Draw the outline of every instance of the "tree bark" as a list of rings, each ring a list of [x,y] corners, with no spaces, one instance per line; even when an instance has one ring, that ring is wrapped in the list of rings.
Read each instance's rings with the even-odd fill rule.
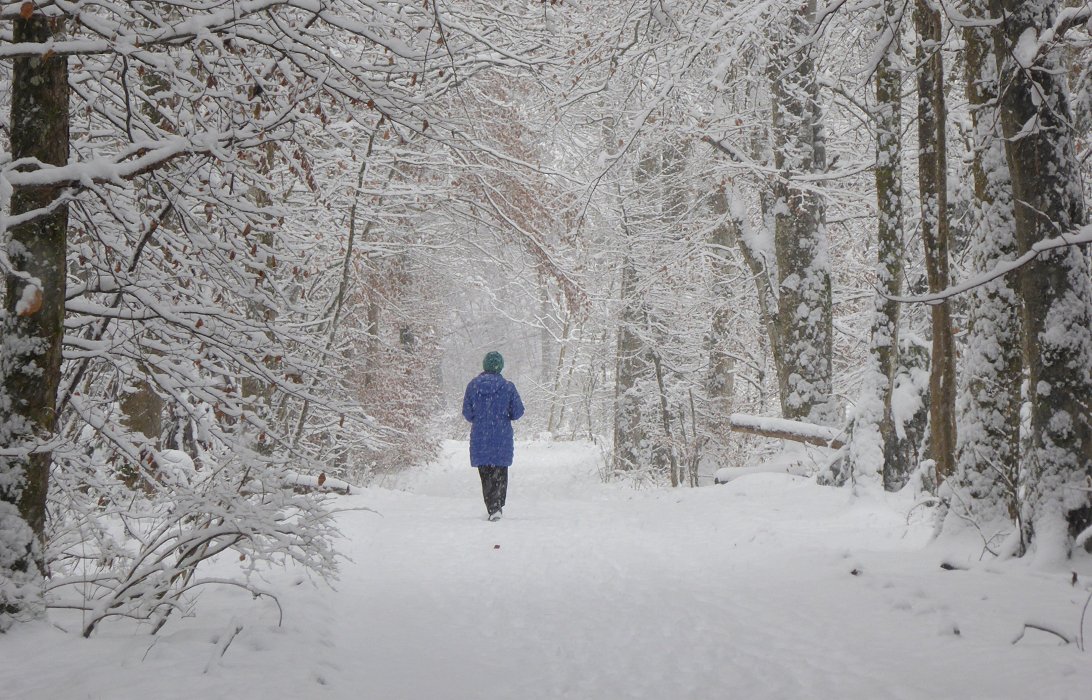
[[[152,377],[155,369],[143,362],[134,365],[135,371],[134,376],[126,382],[129,386],[119,400],[119,408],[125,417],[125,422],[132,432],[142,434],[152,449],[158,449],[164,432],[164,419],[168,405],[157,392],[153,382],[144,377]],[[138,203],[142,214],[151,217],[162,211],[172,211],[170,203],[159,201],[166,193],[154,174],[147,183]],[[142,483],[141,471],[154,471],[154,462],[141,465],[123,465],[120,476],[130,488],[135,488]],[[170,121],[156,104],[145,103],[140,109],[155,125],[167,131],[173,131]],[[169,94],[169,87],[164,76],[155,72],[147,72],[141,78],[147,93],[159,92]],[[141,349],[150,355],[159,355],[158,351],[148,347]],[[157,216],[156,220],[166,223],[166,216]],[[143,482],[145,488],[150,484]],[[117,298],[120,303],[121,294]]]
[[[814,53],[818,50],[807,42],[814,25],[815,1],[807,0],[788,17],[789,28],[775,38],[771,69],[773,155],[777,175],[773,190],[774,241],[777,264],[778,297],[777,332],[782,360],[778,368],[782,410],[785,417],[829,425],[837,419],[831,396],[832,350],[832,296],[823,204],[818,193],[798,180],[800,176],[824,171],[826,167]]]
[[[553,434],[560,403],[559,386],[563,351],[559,347],[555,354],[556,342],[551,329],[553,305],[550,298],[549,287],[549,279],[547,274],[540,274],[539,279],[539,327],[538,331],[540,356],[539,373],[539,384],[542,388],[543,394],[549,402],[547,432]]]
[[[68,212],[61,188],[55,186],[19,187],[13,189],[10,208],[12,218],[33,211],[44,212],[11,228],[8,254],[17,273],[7,275],[3,334],[7,356],[3,358],[3,392],[10,403],[10,415],[0,416],[0,430],[5,448],[46,439],[55,430],[57,390],[59,384],[66,289],[66,243]],[[67,57],[34,57],[14,59],[10,124],[12,160],[35,159],[50,165],[67,165],[69,149],[69,93]],[[29,541],[17,543],[15,559],[0,558],[0,578],[39,580],[34,572],[44,573],[44,534],[51,451],[39,450],[22,457],[0,458],[0,527],[20,541],[28,533]],[[28,18],[14,18],[14,42],[44,43],[63,31],[63,23],[35,13]],[[0,588],[0,617],[16,616],[34,606],[40,590],[30,591],[27,598],[7,600],[6,587]]]
[[[1069,538],[1092,523],[1092,503],[1088,486],[1092,473],[1092,285],[1089,275],[1090,255],[1085,247],[1071,246],[1043,253],[1017,272],[1017,286],[1022,303],[1024,359],[1027,367],[1030,433],[1026,453],[1021,457],[1027,474],[1027,534],[1037,540],[1050,551],[1063,544],[1067,524]],[[1041,240],[1072,232],[1087,221],[1079,168],[1070,127],[1070,109],[1057,48],[1029,46],[1028,41],[1053,24],[1059,4],[1053,0],[990,0],[991,15],[1000,23],[994,35],[994,53],[998,62],[1001,87],[998,102],[1012,187],[1017,252],[1023,254]],[[1017,53],[1024,65],[1015,63]]]
[[[657,352],[650,352],[654,368],[658,391],[662,424],[666,446],[664,450],[670,463],[670,482],[672,487],[677,487],[680,482],[680,474],[671,427],[671,421],[660,356]]]
[[[646,373],[648,363],[644,346],[636,330],[643,316],[637,288],[637,275],[635,267],[627,253],[622,262],[620,293],[623,307],[618,330],[616,357],[614,413],[613,467],[615,472],[635,470],[640,464],[639,447],[644,441],[641,404],[636,388],[639,378]]]
[[[967,518],[978,523],[1018,516],[1020,446],[1019,441],[1022,372],[1020,302],[1013,279],[1004,276],[973,291],[961,382],[957,399],[959,421],[956,448],[956,473],[952,484],[954,495],[947,507],[958,509],[953,520],[958,526]],[[997,113],[998,83],[990,30],[982,27],[966,27],[963,32],[965,41],[966,93],[973,123],[972,166],[974,193],[971,248],[972,274],[989,271],[999,262],[1016,256],[1015,228],[1011,185]],[[969,18],[985,18],[988,14],[988,0],[969,0],[964,7]]]
[[[714,217],[720,223],[712,229],[709,238],[712,283],[711,291],[714,307],[711,320],[708,345],[709,367],[706,383],[706,389],[711,416],[710,421],[714,432],[719,432],[731,412],[736,368],[734,355],[727,350],[733,335],[732,322],[734,315],[728,279],[730,268],[728,252],[740,237],[737,222],[729,216],[730,208],[726,191],[722,187],[713,193],[711,204]]]
[[[544,386],[551,386],[550,408],[549,419],[547,430],[551,435],[560,430],[566,409],[568,390],[567,382],[563,390],[563,373],[565,365],[571,330],[572,318],[571,314],[566,313],[562,332],[561,341],[558,348],[556,365],[552,370],[553,375],[550,379],[550,383]],[[569,374],[571,380],[572,369],[570,364]],[[544,343],[543,349],[544,353],[547,349]]]
[[[882,441],[883,481],[886,490],[895,491],[904,485],[913,466],[900,448],[892,410],[892,401],[895,379],[899,365],[899,339],[900,305],[891,298],[901,294],[904,256],[903,237],[904,224],[902,184],[902,120],[901,77],[897,61],[901,21],[900,4],[894,0],[884,0],[880,34],[891,42],[876,68],[876,102],[877,162],[875,175],[878,214],[877,229],[877,282],[884,293],[875,299],[874,319],[871,334],[871,350],[879,384],[877,388],[882,405],[878,432]]]
[[[246,398],[245,407],[262,421],[269,420],[275,390],[273,384],[255,376],[243,376],[239,386],[242,396]],[[247,300],[245,306],[247,317],[261,323],[272,323],[276,318],[279,311],[258,298]],[[265,218],[272,219],[268,211],[273,202],[269,192],[260,187],[251,187],[249,194],[255,205],[260,209],[266,211]],[[276,153],[273,142],[267,142],[263,147],[263,156],[260,160],[258,168],[260,174],[267,175],[272,171]],[[271,455],[274,448],[273,443],[265,440],[263,431],[252,439],[252,447],[258,454]],[[272,250],[275,242],[271,228],[258,232],[257,237],[259,246],[265,250]],[[249,421],[241,420],[237,424],[237,429],[245,431],[250,430]],[[265,270],[272,271],[275,266],[272,258],[268,258],[264,263]]]
[[[125,424],[132,433],[141,435],[146,439],[142,449],[158,450],[163,430],[163,421],[166,404],[156,391],[151,382],[143,377],[152,375],[152,369],[144,363],[137,363],[136,367],[139,374],[130,381],[132,392],[124,392],[119,398],[118,405],[125,418]],[[152,487],[153,482],[144,478],[143,473],[155,474],[155,465],[153,455],[148,452],[143,465],[123,463],[119,471],[119,476],[130,489],[142,488],[148,490]]]
[[[620,296],[622,307],[619,322],[616,356],[613,465],[616,472],[635,470],[644,464],[650,464],[655,468],[661,455],[655,451],[643,460],[642,450],[647,450],[646,436],[644,399],[637,384],[653,375],[647,336],[641,336],[652,324],[649,319],[649,308],[639,288],[640,279],[635,259],[639,236],[658,223],[662,193],[658,179],[664,169],[664,145],[652,143],[641,155],[635,176],[640,201],[638,213],[630,218],[623,204],[622,221],[624,252],[622,262]]]
[[[892,0],[883,0],[877,27],[877,41],[884,47],[874,73],[876,102],[873,118],[876,136],[877,256],[874,270],[879,291],[874,300],[869,352],[862,391],[851,419],[847,465],[834,468],[831,481],[839,485],[849,478],[874,478],[879,471],[885,490],[896,491],[904,485],[913,466],[900,444],[892,410],[892,396],[899,365],[899,337],[900,305],[891,298],[900,295],[903,275],[903,234],[904,222],[902,200],[901,77],[897,60],[902,17],[901,4]]]
[[[917,52],[918,86],[919,186],[921,204],[921,227],[929,291],[936,294],[950,285],[949,259],[950,231],[947,204],[946,117],[941,49],[942,37],[941,14],[926,0],[917,0],[914,18],[919,37]],[[950,304],[946,301],[931,308],[932,349],[930,383],[930,452],[936,464],[937,485],[954,473],[956,436],[955,415],[955,357]]]
[[[364,389],[370,389],[376,385],[380,364],[380,323],[381,311],[378,288],[376,289],[380,282],[378,274],[372,274],[373,288],[367,290],[366,313],[366,336],[367,334],[365,364]]]

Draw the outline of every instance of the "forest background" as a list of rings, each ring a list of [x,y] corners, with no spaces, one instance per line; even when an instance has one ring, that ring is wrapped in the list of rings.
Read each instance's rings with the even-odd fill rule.
[[[188,592],[208,584],[252,586],[249,579],[202,578],[200,563],[231,549],[245,569],[288,558],[327,576],[336,570],[330,509],[321,492],[342,480],[362,485],[432,458],[441,439],[465,431],[453,408],[486,349],[499,349],[529,408],[524,433],[595,440],[604,448],[605,478],[693,487],[712,466],[752,464],[773,450],[768,435],[831,447],[802,466],[822,482],[861,490],[915,488],[936,512],[938,531],[975,527],[992,554],[1057,560],[1092,542],[1092,306],[1088,214],[1092,96],[1092,4],[1043,0],[698,1],[235,0],[3,2],[0,89],[5,115],[0,181],[6,286],[0,377],[0,630],[51,607],[83,609],[87,635],[106,617],[124,614],[164,625]]]

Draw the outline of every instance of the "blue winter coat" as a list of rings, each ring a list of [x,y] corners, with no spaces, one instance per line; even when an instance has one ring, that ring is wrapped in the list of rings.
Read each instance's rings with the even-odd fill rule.
[[[469,383],[465,391],[462,411],[464,418],[472,423],[470,443],[470,454],[472,466],[511,466],[513,459],[513,432],[511,421],[518,419],[524,414],[524,407],[515,385],[497,373],[482,372]]]

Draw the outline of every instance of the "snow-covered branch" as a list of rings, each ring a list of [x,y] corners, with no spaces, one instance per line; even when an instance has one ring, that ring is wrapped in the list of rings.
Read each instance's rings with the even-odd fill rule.
[[[1086,225],[1073,233],[1043,240],[1034,244],[1028,252],[1014,259],[1001,262],[988,272],[980,274],[934,294],[929,294],[906,296],[893,296],[888,298],[901,303],[915,303],[936,304],[981,286],[1019,269],[1040,257],[1044,253],[1072,246],[1082,246],[1092,243],[1092,225]]]

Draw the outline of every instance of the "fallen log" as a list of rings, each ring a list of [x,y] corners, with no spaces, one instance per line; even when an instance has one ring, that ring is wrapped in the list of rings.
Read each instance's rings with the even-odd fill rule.
[[[845,444],[841,438],[842,430],[836,428],[798,421],[736,413],[729,416],[728,424],[732,431],[804,443],[836,449],[842,448]]]

